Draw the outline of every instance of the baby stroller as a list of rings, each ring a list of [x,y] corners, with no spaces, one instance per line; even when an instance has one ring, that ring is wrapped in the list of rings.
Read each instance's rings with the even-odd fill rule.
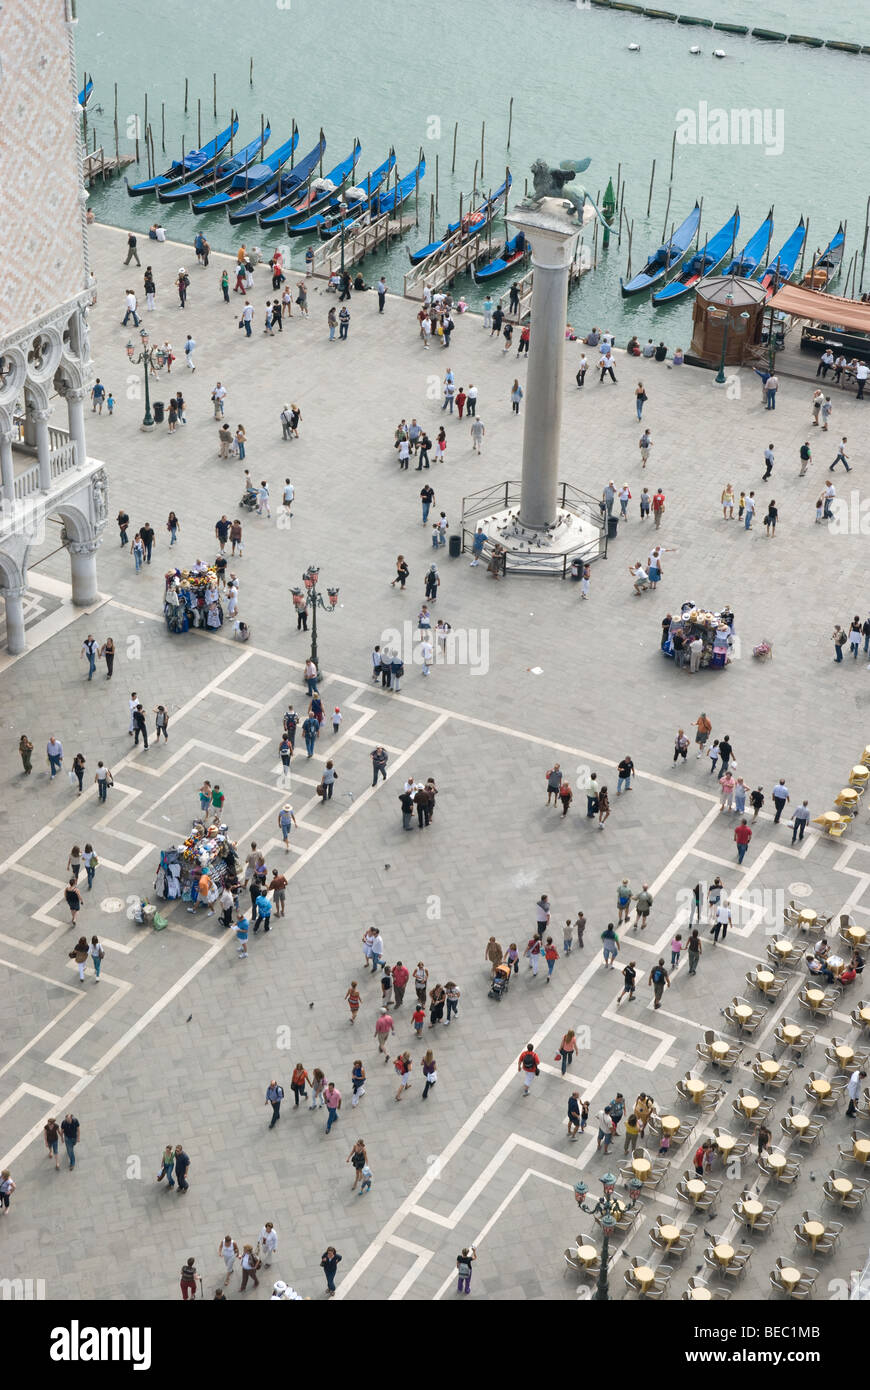
[[[496,967],[488,997],[495,999],[500,1002],[502,998],[509,988],[511,976],[511,967],[506,964],[502,964]]]
[[[245,491],[240,501],[240,506],[251,511],[257,508],[258,504],[258,494],[256,489],[250,489]]]

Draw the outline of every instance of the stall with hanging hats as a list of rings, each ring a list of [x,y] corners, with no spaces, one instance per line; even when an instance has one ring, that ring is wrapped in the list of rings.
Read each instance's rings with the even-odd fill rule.
[[[169,632],[176,634],[188,631],[192,627],[215,631],[224,625],[224,612],[221,600],[217,568],[197,562],[190,570],[169,570],[165,576],[164,615]]]
[[[688,668],[690,661],[690,646],[698,638],[701,642],[700,668],[722,669],[733,659],[734,615],[728,604],[713,612],[691,602],[685,602],[678,615],[667,614],[662,621],[661,652],[665,656],[674,660],[677,666]]]

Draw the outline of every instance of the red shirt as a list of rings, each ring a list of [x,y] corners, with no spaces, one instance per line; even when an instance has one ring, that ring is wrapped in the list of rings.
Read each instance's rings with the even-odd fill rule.
[[[738,845],[748,844],[751,838],[753,833],[749,825],[740,825],[735,829],[734,836],[735,840]]]
[[[664,494],[659,492],[653,496],[652,503],[653,510],[656,511],[663,509],[665,502]]]
[[[703,1167],[709,1151],[704,1149],[703,1147],[699,1147],[694,1156],[694,1164],[696,1168]]]
[[[421,1023],[425,1020],[425,1010],[421,1007],[419,1005],[412,1015],[412,1021],[415,1025]]]
[[[409,972],[406,967],[402,966],[393,967],[392,976],[394,985],[402,988],[406,985],[409,978]]]
[[[559,959],[559,954],[554,944],[546,947],[544,954],[547,961]]]
[[[539,1066],[539,1056],[534,1052],[524,1051],[521,1055],[519,1061],[523,1069],[530,1072],[536,1070]]]

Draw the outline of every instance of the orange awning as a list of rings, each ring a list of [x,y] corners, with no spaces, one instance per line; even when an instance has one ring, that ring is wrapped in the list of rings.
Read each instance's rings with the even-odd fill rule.
[[[804,289],[786,284],[770,299],[769,306],[793,316],[870,334],[870,304],[851,299]]]

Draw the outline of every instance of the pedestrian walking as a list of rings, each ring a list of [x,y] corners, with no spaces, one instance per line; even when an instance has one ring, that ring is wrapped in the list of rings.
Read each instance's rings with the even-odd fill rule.
[[[342,1256],[337,1252],[335,1246],[328,1246],[321,1258],[320,1264],[325,1274],[329,1299],[335,1295],[335,1279],[338,1263],[342,1260]]]
[[[540,1060],[530,1041],[519,1057],[517,1070],[521,1073],[524,1087],[523,1096],[528,1096],[534,1078],[539,1075]]]
[[[688,960],[688,975],[693,976],[697,973],[698,962],[703,949],[701,940],[697,929],[693,929],[686,943],[686,948]]]
[[[397,1102],[403,1098],[404,1091],[410,1088],[411,1082],[410,1073],[413,1066],[413,1061],[409,1052],[405,1051],[394,1060],[394,1068],[399,1078],[399,1085],[395,1097]]]
[[[609,1148],[614,1136],[614,1126],[611,1116],[611,1109],[610,1105],[605,1105],[596,1115],[597,1127],[597,1136],[596,1153],[600,1150],[603,1144],[605,1156],[609,1152]]]
[[[378,1043],[378,1050],[384,1057],[384,1065],[390,1061],[390,1055],[387,1051],[387,1043],[390,1036],[394,1035],[395,1031],[393,1019],[386,1007],[382,1007],[374,1029],[374,1035]]]
[[[662,995],[665,988],[670,988],[670,977],[665,967],[663,958],[659,958],[657,965],[651,970],[648,982],[653,989],[654,995],[654,1006],[656,1010],[660,1008]]]
[[[573,1062],[574,1053],[577,1049],[576,1035],[574,1029],[569,1029],[563,1036],[560,1042],[558,1054],[554,1060],[561,1061],[561,1073],[563,1077]]]
[[[351,1075],[352,1089],[352,1099],[351,1103],[353,1108],[357,1106],[360,1100],[365,1094],[365,1086],[366,1074],[364,1066],[361,1059],[355,1059],[353,1063]]]
[[[175,1148],[175,1171],[178,1187],[179,1196],[185,1193],[189,1190],[189,1185],[187,1179],[187,1175],[190,1165],[190,1159],[184,1150],[182,1144],[177,1144]]]
[[[291,1078],[291,1089],[294,1095],[294,1108],[298,1108],[300,1099],[307,1100],[308,1094],[306,1087],[306,1083],[310,1083],[310,1079],[306,1070],[301,1062],[296,1062]]]
[[[33,744],[25,734],[20,735],[18,751],[22,762],[22,766],[24,775],[29,775],[32,771],[32,762]]]
[[[421,1069],[424,1080],[424,1084],[422,1094],[422,1099],[426,1100],[431,1090],[437,1084],[437,1070],[435,1058],[431,1048],[424,1055],[421,1065]]]
[[[105,951],[97,935],[92,935],[89,951],[90,957],[93,963],[95,978],[95,982],[99,981],[102,962],[105,955]]]
[[[549,984],[552,976],[556,960],[560,957],[554,943],[552,937],[547,936],[543,952],[547,965],[547,974],[546,983]]]
[[[79,1120],[70,1112],[65,1117],[60,1127],[68,1160],[69,1168],[73,1169],[76,1165],[76,1155],[75,1150],[80,1138],[81,1129]]]
[[[198,1277],[194,1257],[189,1257],[182,1268],[180,1276],[180,1285],[182,1297],[186,1303],[189,1299],[196,1301],[196,1293]]]
[[[617,924],[628,923],[631,906],[632,894],[629,878],[623,878],[617,889],[617,903],[618,913]]]
[[[463,1248],[456,1261],[458,1277],[457,1292],[461,1294],[470,1294],[470,1286],[473,1267],[473,1263],[477,1258],[476,1248],[472,1246]]]
[[[731,910],[728,904],[720,900],[717,904],[715,910],[715,920],[710,932],[716,944],[719,942],[720,932],[723,942],[726,938],[728,929],[731,921]]]
[[[793,845],[798,838],[803,841],[805,829],[810,817],[808,806],[808,801],[804,800],[800,806],[796,808],[792,818],[793,829],[792,840]]]
[[[789,790],[781,777],[779,781],[772,790],[772,796],[776,809],[776,813],[774,817],[774,824],[779,824],[783,810],[790,800]]]
[[[745,817],[735,829],[734,834],[734,838],[737,848],[738,863],[742,864],[749,846],[753,832]]]
[[[860,1096],[860,1082],[866,1078],[867,1072],[856,1068],[850,1075],[846,1088],[849,1101],[846,1112],[846,1116],[850,1118],[854,1117],[857,1113],[857,1107]]]
[[[520,411],[520,403],[523,397],[523,392],[522,388],[519,384],[518,379],[514,379],[510,394],[510,398],[512,406],[512,410],[515,415],[519,415]]]
[[[643,408],[648,398],[647,394],[641,381],[639,381],[635,390],[636,411],[638,422],[642,419]],[[644,458],[644,465],[646,461]]]
[[[355,1190],[362,1177],[362,1171],[368,1162],[365,1144],[363,1138],[358,1138],[353,1145],[345,1161],[352,1164],[355,1175],[351,1190]]]
[[[608,923],[600,938],[603,945],[603,953],[605,968],[614,969],[613,963],[619,950],[619,939],[613,923]]]
[[[327,1121],[325,1133],[329,1133],[333,1124],[337,1121],[342,1101],[341,1093],[335,1088],[334,1083],[329,1081],[323,1093],[323,1100],[327,1110]]]
[[[255,1287],[259,1287],[259,1281],[257,1277],[257,1271],[261,1265],[261,1261],[257,1257],[251,1244],[246,1244],[243,1248],[241,1263],[242,1274],[240,1288],[240,1292],[245,1292],[248,1280],[252,1280]]]
[[[630,1002],[636,998],[636,979],[637,975],[636,962],[632,960],[622,969],[624,983],[622,991],[617,997],[616,1003],[619,1004],[627,994]]]
[[[272,1115],[269,1128],[274,1128],[280,1118],[280,1113],[281,1103],[284,1097],[284,1091],[276,1079],[271,1079],[268,1085],[266,1093],[265,1104],[272,1106]]]
[[[229,1285],[233,1272],[236,1260],[240,1257],[240,1252],[237,1244],[228,1233],[219,1244],[218,1252],[225,1265],[226,1274],[224,1282],[224,1287]]]
[[[82,903],[80,894],[78,890],[75,877],[71,877],[69,881],[64,893],[65,900],[70,911],[71,923],[75,925],[78,912],[81,910]]]

